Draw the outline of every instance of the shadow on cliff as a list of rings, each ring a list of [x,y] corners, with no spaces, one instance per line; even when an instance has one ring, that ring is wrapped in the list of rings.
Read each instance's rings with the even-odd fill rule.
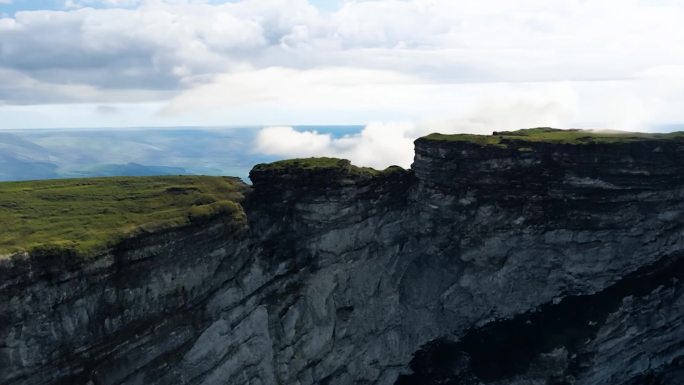
[[[553,385],[571,385],[573,375],[578,373],[591,358],[589,353],[582,352],[582,346],[593,339],[610,314],[618,309],[624,298],[631,296],[638,297],[647,295],[661,286],[667,287],[675,285],[684,273],[684,259],[681,253],[650,266],[642,267],[604,290],[594,294],[567,297],[558,303],[548,303],[541,306],[535,311],[522,314],[511,319],[494,321],[482,327],[469,331],[457,342],[446,339],[433,340],[416,352],[410,364],[413,374],[400,376],[395,385],[471,385],[509,380],[528,372],[541,355],[549,353],[550,361],[554,360],[552,352],[556,351],[555,363],[547,362],[546,373],[537,373]],[[648,372],[632,380],[643,385],[670,385],[657,374]],[[676,360],[670,366],[684,365],[683,360]]]

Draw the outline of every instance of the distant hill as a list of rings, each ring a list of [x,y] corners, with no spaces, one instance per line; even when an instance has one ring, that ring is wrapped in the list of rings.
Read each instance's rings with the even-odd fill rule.
[[[4,154],[0,154],[0,181],[15,181],[26,180],[47,179],[58,178],[59,176],[58,171],[57,173],[58,166],[55,164],[47,162],[33,161],[27,161],[15,158]]]
[[[58,165],[50,161],[51,157],[49,151],[41,146],[29,140],[24,139],[19,136],[10,133],[0,132],[0,181],[42,179],[55,178],[59,176],[57,171]]]
[[[257,128],[244,128],[207,129],[187,128],[155,129],[27,130],[0,131],[0,181],[11,181],[62,178],[112,176],[152,176],[188,174],[205,175],[234,175],[246,180],[250,169],[254,164],[276,160],[272,157],[254,153],[252,145]]]
[[[41,129],[0,131],[0,181],[27,180],[59,178],[110,176],[146,176],[186,174],[219,176],[224,175],[238,176],[247,182],[249,171],[255,164],[272,162],[281,158],[256,152],[253,145],[258,127],[194,128],[86,129]],[[360,132],[362,126],[314,126],[301,128],[330,134],[339,137]]]

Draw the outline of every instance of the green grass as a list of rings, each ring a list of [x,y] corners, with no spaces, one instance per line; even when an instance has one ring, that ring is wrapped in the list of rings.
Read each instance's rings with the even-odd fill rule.
[[[506,147],[515,142],[542,142],[566,144],[619,143],[654,140],[684,140],[684,132],[664,133],[644,133],[617,131],[598,131],[573,129],[569,130],[563,130],[543,127],[511,131],[495,132],[491,135],[482,135],[460,134],[450,135],[435,133],[428,135],[423,139],[439,141],[453,141],[468,142],[483,145],[490,145],[500,147]]]
[[[245,216],[239,203],[243,198],[244,185],[231,178],[198,176],[165,176],[161,177],[123,177],[17,182],[0,182],[0,256],[20,251],[26,251],[38,253],[56,249],[66,250],[84,256],[90,255],[115,244],[124,238],[146,232],[153,232],[184,225],[221,215],[232,221],[244,222]]]
[[[352,165],[349,160],[336,158],[324,157],[314,157],[310,158],[301,158],[284,160],[266,164],[259,164],[254,167],[254,171],[270,171],[283,172],[291,169],[304,170],[337,170],[351,175],[368,176],[375,176],[404,169],[396,167],[389,167],[385,170],[378,170],[368,167],[360,167]]]
[[[476,135],[472,134],[448,134],[432,133],[422,138],[435,141],[468,142],[481,145],[488,145],[501,146],[501,139],[497,136]]]
[[[306,169],[320,169],[341,168],[345,168],[350,166],[349,162],[343,159],[324,157],[313,157],[311,158],[302,158],[282,160],[266,164],[259,164],[254,168],[261,170],[283,170],[291,168]]]

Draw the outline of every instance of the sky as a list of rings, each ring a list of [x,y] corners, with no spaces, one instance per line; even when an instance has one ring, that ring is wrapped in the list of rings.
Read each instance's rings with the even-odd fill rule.
[[[247,0],[223,1],[173,0],[0,0],[0,129],[21,129],[45,127],[115,127],[263,125],[257,145],[264,151],[286,155],[305,155],[316,151],[362,158],[359,148],[373,142],[372,150],[382,154],[381,141],[402,149],[417,136],[434,131],[488,133],[495,130],[540,126],[598,128],[647,131],[684,121],[684,0],[375,0]],[[291,128],[298,124],[362,124],[367,128],[349,141]]]

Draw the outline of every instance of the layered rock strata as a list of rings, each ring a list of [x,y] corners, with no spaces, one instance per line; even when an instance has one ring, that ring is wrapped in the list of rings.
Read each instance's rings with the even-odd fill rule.
[[[423,138],[416,141],[416,158],[411,170],[392,168],[380,173],[357,169],[344,161],[322,168],[257,166],[252,172],[253,190],[243,204],[250,220],[247,227],[236,228],[220,219],[136,238],[92,259],[18,257],[0,262],[0,384],[530,384],[684,384],[684,142],[677,140],[646,140],[621,143],[569,144],[539,142],[498,146]]]

